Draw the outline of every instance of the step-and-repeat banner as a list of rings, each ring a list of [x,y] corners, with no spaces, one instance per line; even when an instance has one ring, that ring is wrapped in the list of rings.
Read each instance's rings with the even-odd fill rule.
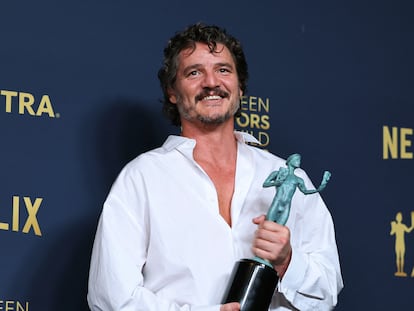
[[[89,263],[93,239],[102,204],[117,174],[126,163],[142,152],[160,145],[168,134],[179,132],[161,115],[161,93],[157,76],[165,43],[176,31],[198,21],[220,25],[242,41],[250,68],[249,92],[242,98],[242,115],[236,125],[238,129],[249,132],[259,139],[265,149],[284,157],[296,152],[302,154],[302,166],[317,184],[323,170],[331,170],[332,178],[323,196],[334,218],[345,287],[340,295],[337,310],[408,310],[413,307],[412,292],[414,285],[414,230],[413,175],[414,83],[414,6],[407,1],[224,1],[220,3],[158,0],[148,1],[81,1],[59,2],[50,1],[2,1],[0,12],[0,190],[0,310],[38,311],[57,310],[87,310],[86,298]]]

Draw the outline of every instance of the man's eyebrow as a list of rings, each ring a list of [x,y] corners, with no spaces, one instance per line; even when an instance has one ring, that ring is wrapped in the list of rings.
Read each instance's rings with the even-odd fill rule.
[[[196,64],[192,64],[187,66],[188,67],[183,68],[183,73],[186,74],[191,71],[197,69],[202,68],[203,66],[203,64],[197,63]],[[233,70],[234,69],[234,65],[232,63],[228,62],[219,62],[214,64],[214,67],[225,67]]]
[[[233,64],[232,64],[228,62],[219,62],[221,63],[217,63],[216,66],[223,67],[225,67],[234,68]]]
[[[189,70],[196,69],[202,67],[202,65],[200,64],[193,64],[191,65],[190,65],[184,68],[183,71],[184,72],[188,72]]]
[[[214,67],[225,67],[234,68],[234,65],[228,62],[220,62],[215,64],[214,63]],[[196,63],[198,64],[193,64],[186,67],[182,70],[185,72],[189,70],[196,69],[203,67],[203,66],[204,65]]]

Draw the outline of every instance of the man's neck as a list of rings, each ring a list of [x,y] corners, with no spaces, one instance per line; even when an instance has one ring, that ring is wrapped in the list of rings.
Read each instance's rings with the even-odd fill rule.
[[[235,163],[237,152],[237,146],[236,139],[234,135],[234,122],[227,122],[223,124],[212,126],[199,127],[191,126],[183,126],[182,136],[188,137],[196,140],[196,145],[194,151],[194,157],[197,162],[201,161],[206,162],[204,161],[215,163],[220,166],[232,163]]]
[[[231,216],[231,204],[234,191],[235,183],[237,152],[237,144],[234,132],[234,123],[232,119],[228,122],[216,126],[202,127],[183,124],[183,130],[182,135],[196,140],[196,144],[193,153],[194,160],[202,167],[213,183],[216,189],[218,201],[219,213],[230,227],[232,225]]]

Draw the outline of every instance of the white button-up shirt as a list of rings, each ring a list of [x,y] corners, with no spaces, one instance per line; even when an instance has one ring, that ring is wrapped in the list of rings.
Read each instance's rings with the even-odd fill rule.
[[[193,158],[194,140],[178,136],[170,136],[162,147],[142,154],[132,161],[122,170],[105,201],[96,234],[90,267],[88,301],[91,310],[120,310],[165,311],[169,310],[218,311],[231,272],[236,261],[242,258],[253,258],[251,247],[256,225],[252,223],[252,219],[267,212],[275,193],[275,188],[262,188],[263,182],[271,172],[285,165],[285,161],[265,151],[244,143],[255,139],[249,135],[236,132],[238,147],[235,186],[231,208],[232,226],[230,227],[220,215],[216,190],[211,180]],[[342,281],[332,219],[319,194],[305,195],[297,190],[292,201],[290,216],[286,225],[291,229],[292,260],[273,298],[270,310],[291,310],[291,305],[300,310],[328,310],[336,304],[337,295],[342,287]],[[308,190],[314,186],[300,168],[294,172],[303,179]]]

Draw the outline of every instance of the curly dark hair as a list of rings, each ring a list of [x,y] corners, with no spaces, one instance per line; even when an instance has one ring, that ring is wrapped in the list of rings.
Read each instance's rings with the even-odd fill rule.
[[[169,41],[164,50],[164,56],[163,65],[158,72],[158,76],[164,96],[163,101],[163,112],[167,118],[171,121],[173,125],[181,126],[180,116],[176,105],[169,101],[168,90],[174,86],[176,79],[178,64],[178,56],[181,51],[188,48],[195,49],[196,43],[203,43],[207,44],[211,52],[215,52],[218,43],[227,47],[232,55],[235,63],[239,81],[240,88],[244,95],[247,89],[248,68],[244,53],[240,42],[235,38],[227,33],[225,29],[219,27],[214,25],[206,25],[202,23],[198,23],[188,27],[181,32],[176,33]],[[238,116],[240,113],[240,108],[235,115]]]

